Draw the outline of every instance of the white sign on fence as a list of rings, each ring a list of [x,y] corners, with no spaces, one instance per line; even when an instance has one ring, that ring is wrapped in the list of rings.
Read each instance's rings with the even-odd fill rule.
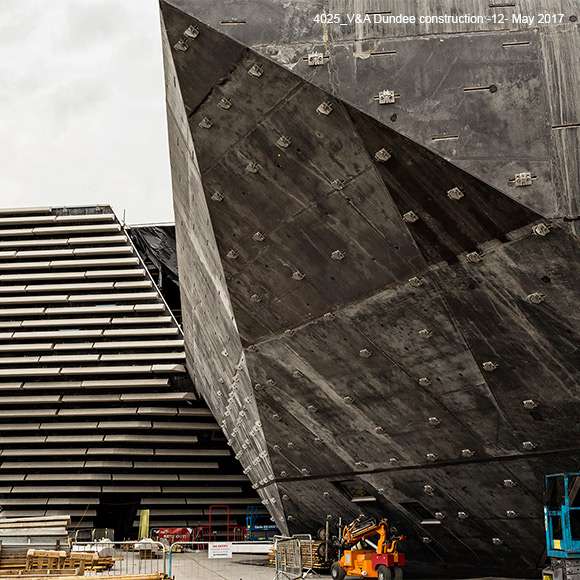
[[[232,542],[210,542],[208,548],[208,559],[227,559],[232,558]]]

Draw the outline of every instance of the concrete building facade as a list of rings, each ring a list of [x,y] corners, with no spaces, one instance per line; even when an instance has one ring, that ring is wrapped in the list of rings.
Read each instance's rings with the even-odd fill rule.
[[[196,392],[186,370],[183,338],[179,328],[120,223],[108,207],[0,209],[0,504],[3,516],[70,514],[76,528],[114,528],[118,539],[133,538],[140,509],[150,509],[152,526],[206,527],[211,516],[216,537],[225,537],[228,522],[231,528],[244,526],[247,507],[260,502],[228,447],[213,416]]]
[[[554,27],[485,24],[479,27],[449,24],[408,28],[358,25],[335,27],[312,23],[316,13],[477,13],[510,17],[516,3],[398,2],[387,8],[374,2],[224,3],[172,0],[161,3],[166,33],[165,52],[176,221],[176,241],[187,364],[232,447],[281,530],[302,533],[364,513],[387,515],[408,537],[407,548],[414,570],[434,574],[536,574],[544,555],[542,480],[544,473],[577,469],[578,344],[580,324],[575,307],[580,281],[577,258],[579,70],[573,47],[579,36],[574,4],[552,1],[549,9],[564,15]],[[534,11],[538,3],[524,2],[516,9]]]

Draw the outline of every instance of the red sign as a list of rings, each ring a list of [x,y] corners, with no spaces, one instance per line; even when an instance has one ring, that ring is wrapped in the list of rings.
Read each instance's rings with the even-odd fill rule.
[[[165,539],[171,544],[177,542],[187,542],[191,541],[191,534],[189,528],[158,528],[157,533],[159,540]]]

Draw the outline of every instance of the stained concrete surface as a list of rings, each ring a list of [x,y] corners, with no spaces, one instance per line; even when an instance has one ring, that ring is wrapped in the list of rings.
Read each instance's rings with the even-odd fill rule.
[[[206,551],[194,554],[176,554],[174,558],[172,576],[177,580],[274,580],[276,576],[275,569],[264,565],[264,556],[237,555],[232,560],[207,559]],[[306,576],[306,578],[315,578],[321,580],[330,579],[331,575],[320,575],[313,573]],[[492,577],[483,577],[474,580],[492,580]],[[256,560],[256,565],[249,564],[252,560]],[[501,578],[493,577],[493,580],[504,580]],[[287,578],[281,575],[281,579]]]
[[[237,555],[232,559],[207,559],[207,551],[198,553],[176,554],[173,560],[172,576],[177,580],[273,580],[275,576],[275,571],[272,567],[264,566],[265,556]],[[330,576],[315,576],[319,578],[330,578]],[[247,562],[256,561],[256,565],[252,565]]]
[[[181,137],[171,144],[176,214],[176,242],[188,366],[241,464],[278,526],[293,533],[314,532],[325,522],[347,521],[361,513],[388,518],[407,538],[415,576],[537,575],[544,564],[543,474],[577,468],[580,455],[577,439],[579,317],[574,306],[580,279],[574,223],[553,209],[565,199],[555,198],[543,168],[548,158],[542,153],[546,99],[522,99],[521,107],[501,106],[514,97],[513,77],[540,92],[543,80],[532,38],[514,50],[511,35],[400,39],[395,55],[357,59],[357,82],[344,81],[345,62],[330,53],[339,91],[318,82],[327,67],[309,67],[305,78],[302,61],[291,71],[205,24],[203,17],[185,13],[163,2],[162,10],[168,36],[169,88],[179,86],[184,99],[177,114]],[[456,66],[449,53],[468,58],[470,54],[485,55],[494,68],[480,78],[471,66]],[[373,97],[383,85],[386,78],[402,97],[384,108]],[[531,165],[517,152],[517,163],[489,172],[498,154],[502,163],[523,144],[535,161]],[[423,107],[426,95],[436,95],[437,109],[454,115],[431,126],[432,114]],[[501,144],[482,160],[481,154],[500,128]],[[518,186],[513,178],[519,162],[532,174]],[[345,93],[361,89],[364,102]],[[515,109],[525,122],[505,118]],[[375,501],[361,506],[356,500],[370,495]],[[374,74],[383,68],[401,74]],[[422,525],[435,517],[442,525]],[[513,72],[513,62],[528,64]],[[567,36],[570,22],[560,29]]]

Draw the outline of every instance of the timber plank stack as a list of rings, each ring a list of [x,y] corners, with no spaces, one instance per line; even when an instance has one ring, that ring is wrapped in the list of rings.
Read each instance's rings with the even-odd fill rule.
[[[0,518],[0,575],[66,574],[76,573],[80,570],[89,570],[93,572],[98,572],[110,569],[114,564],[113,557],[100,557],[95,553],[69,552],[69,544],[68,527],[70,523],[70,516],[66,515],[52,516],[11,518]]]
[[[42,548],[44,553],[51,551],[52,556],[39,557],[43,564],[38,563],[37,567],[47,570],[52,568],[61,569],[67,553],[63,551],[64,557],[57,556],[60,549],[68,547],[68,527],[70,523],[70,515],[54,515],[50,516],[19,517],[13,518],[0,517],[0,574],[22,571],[30,567],[30,562],[27,556],[30,547]]]

